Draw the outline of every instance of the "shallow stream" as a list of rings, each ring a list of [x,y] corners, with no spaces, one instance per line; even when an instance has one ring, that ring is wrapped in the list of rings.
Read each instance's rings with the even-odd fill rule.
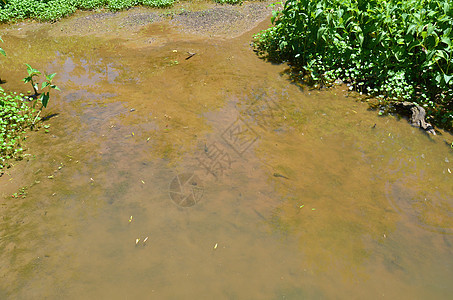
[[[96,33],[68,34],[70,26],[97,21],[91,13],[82,13],[56,24],[16,24],[3,28],[4,49],[11,55],[2,61],[2,77],[8,81],[2,87],[27,92],[20,80],[25,76],[25,62],[50,73],[56,72],[55,83],[63,90],[52,95],[47,109],[49,130],[30,133],[27,144],[30,154],[0,179],[0,299],[324,299],[329,298],[448,299],[453,292],[453,152],[443,140],[452,140],[451,134],[429,136],[394,116],[380,117],[341,86],[328,90],[312,90],[290,82],[285,65],[274,65],[258,58],[249,46],[253,35],[270,24],[266,21],[236,37],[199,35],[182,31],[170,21],[146,23],[126,36],[123,25]],[[27,198],[11,198],[11,194],[26,186]]]

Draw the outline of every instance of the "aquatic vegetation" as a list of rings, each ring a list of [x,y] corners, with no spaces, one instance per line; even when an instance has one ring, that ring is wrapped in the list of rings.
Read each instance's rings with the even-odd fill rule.
[[[453,11],[450,0],[411,0],[407,1],[383,0],[364,1],[340,0],[301,0],[299,1],[287,1],[274,10],[272,20],[274,26],[256,35],[254,44],[257,52],[271,60],[290,63],[294,77],[313,83],[328,85],[339,79],[350,84],[352,89],[370,95],[380,97],[384,103],[388,100],[405,100],[414,101],[424,106],[436,125],[448,128],[453,128],[453,45]]]
[[[8,161],[13,158],[17,159],[21,157],[23,152],[22,143],[24,139],[23,134],[28,127],[29,129],[33,122],[34,109],[29,104],[23,100],[24,95],[15,93],[6,93],[0,86],[0,166],[0,173],[5,168],[9,166]]]
[[[68,0],[70,1],[60,0],[41,1],[37,0],[5,0],[0,3],[0,22],[7,22],[26,19],[28,18],[35,19],[42,21],[54,21],[72,14],[78,9],[86,10],[100,8],[107,8],[112,11],[119,11],[140,5],[154,7],[165,7],[173,5],[176,0]]]
[[[41,119],[40,116],[43,108],[47,107],[50,96],[50,90],[55,89],[60,90],[52,81],[56,74],[45,75],[45,79],[42,83],[40,89],[38,84],[34,78],[40,76],[41,72],[33,68],[28,64],[26,64],[27,68],[28,76],[22,80],[26,83],[30,82],[34,90],[34,94],[30,96],[26,96],[15,92],[9,93],[5,92],[0,86],[0,172],[11,165],[7,162],[13,159],[21,159],[24,151],[22,144],[25,139],[24,135],[27,129],[33,129]],[[38,110],[36,105],[40,102],[41,106]]]
[[[30,97],[36,100],[33,101],[33,107],[35,106],[38,100],[42,103],[41,109],[47,107],[48,102],[50,97],[50,89],[61,90],[57,86],[52,83],[52,81],[56,73],[51,74],[49,75],[45,74],[45,81],[42,82],[41,90],[40,91],[37,83],[32,78],[41,75],[41,72],[33,68],[29,64],[25,64],[27,67],[28,76],[23,79],[24,83],[30,82],[32,86],[35,94]]]

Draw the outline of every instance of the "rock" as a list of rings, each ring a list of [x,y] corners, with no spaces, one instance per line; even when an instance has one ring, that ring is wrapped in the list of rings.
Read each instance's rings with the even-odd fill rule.
[[[429,133],[436,135],[434,128],[431,124],[427,123],[425,119],[426,115],[426,112],[424,108],[415,103],[405,101],[403,102],[393,102],[392,104],[400,115],[407,116],[411,125],[415,127],[419,127],[423,129]]]

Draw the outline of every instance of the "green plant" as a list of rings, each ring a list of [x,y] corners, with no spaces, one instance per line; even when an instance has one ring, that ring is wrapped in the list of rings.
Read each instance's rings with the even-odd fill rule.
[[[26,186],[25,186],[21,188],[17,192],[11,195],[12,198],[26,198],[26,197],[28,193],[27,191],[28,187]]]
[[[45,75],[40,90],[35,78],[41,76],[41,72],[33,68],[27,63],[27,68],[28,76],[22,80],[26,83],[30,82],[34,90],[34,94],[30,96],[26,96],[22,94],[12,93],[7,93],[0,86],[0,174],[5,168],[10,166],[9,161],[12,159],[21,159],[23,151],[22,143],[25,138],[24,134],[27,128],[33,128],[40,119],[40,115],[43,108],[47,107],[50,96],[51,89],[61,90],[53,83],[53,79],[56,74]],[[38,101],[42,104],[40,108],[36,110],[36,105]]]
[[[138,3],[134,0],[109,0],[108,3],[108,8],[112,11],[118,11],[129,8],[137,4]]]
[[[254,44],[258,53],[271,60],[289,62],[295,77],[310,83],[321,83],[327,86],[338,79],[351,84],[352,88],[360,92],[379,97],[384,102],[388,100],[410,100],[423,105],[436,124],[448,128],[453,128],[453,46],[453,8],[450,0],[409,0],[405,1],[391,0],[290,0],[280,4],[283,8],[274,10],[272,20],[274,26],[256,35]]]
[[[78,9],[85,9],[83,10],[107,7],[112,11],[120,11],[138,5],[144,5],[154,7],[165,7],[173,5],[175,0],[1,0],[0,7],[0,22],[8,22],[17,20],[21,20],[29,18],[41,21],[53,21],[58,20],[73,13]]]
[[[39,95],[38,90],[38,84],[34,82],[33,77],[37,77],[37,76],[41,75],[40,71],[31,67],[29,64],[25,64],[27,67],[28,76],[23,79],[24,83],[26,83],[30,82],[34,91],[34,96],[36,97]]]
[[[0,86],[0,173],[4,168],[9,166],[8,161],[11,159],[20,159],[23,151],[22,142],[24,139],[23,134],[27,128],[28,128],[32,125],[34,117],[35,109],[31,107],[28,103],[24,101],[24,95],[15,93],[6,93]]]
[[[28,98],[32,100],[32,107],[34,110],[38,101],[42,104],[36,116],[35,116],[31,125],[32,127],[35,126],[36,122],[40,120],[40,116],[42,109],[47,107],[48,102],[50,98],[50,91],[53,89],[60,91],[59,87],[53,84],[53,79],[56,73],[51,74],[49,75],[45,74],[45,79],[42,83],[40,91],[38,91],[39,87],[38,83],[34,81],[33,77],[38,77],[42,73],[36,69],[35,69],[28,64],[25,64],[27,67],[28,76],[23,79],[24,83],[30,82],[34,90],[34,94]]]
[[[80,0],[79,5],[78,3],[78,8],[88,10],[103,7],[107,5],[108,1],[109,0]]]
[[[42,103],[42,107],[46,108],[50,97],[50,90],[53,89],[60,90],[57,86],[52,83],[54,76],[57,74],[55,73],[49,75],[45,74],[45,81],[43,81],[41,87],[40,92],[38,92],[39,86],[37,82],[35,82],[33,78],[42,74],[39,70],[35,69],[28,64],[25,64],[27,67],[28,76],[23,79],[24,83],[30,82],[34,91],[34,95],[31,97],[38,100]]]
[[[6,57],[6,52],[4,51],[5,50],[0,47],[0,54]],[[0,42],[2,42],[3,44],[4,40],[3,42],[2,38],[0,38]]]

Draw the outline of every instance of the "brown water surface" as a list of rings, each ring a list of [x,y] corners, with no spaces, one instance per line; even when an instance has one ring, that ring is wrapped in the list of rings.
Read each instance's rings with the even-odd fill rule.
[[[27,159],[20,162],[0,179],[0,299],[318,299],[333,298],[446,299],[453,294],[453,152],[443,141],[453,139],[449,134],[429,136],[395,117],[380,117],[365,104],[348,95],[346,86],[322,91],[299,87],[288,80],[285,65],[273,65],[257,58],[250,48],[251,35],[268,26],[268,21],[237,37],[196,35],[164,17],[161,23],[144,21],[129,35],[118,25],[119,16],[109,18],[83,13],[56,24],[16,24],[3,29],[4,48],[11,55],[1,61],[5,89],[27,91],[20,80],[24,75],[23,63],[32,61],[35,68],[58,73],[54,80],[63,90],[53,95],[46,113],[53,116],[44,123],[52,125],[46,135],[43,130],[29,134]],[[100,34],[84,31],[97,17],[106,26]],[[28,186],[26,198],[10,198],[22,186]],[[196,52],[189,60],[187,52]]]

